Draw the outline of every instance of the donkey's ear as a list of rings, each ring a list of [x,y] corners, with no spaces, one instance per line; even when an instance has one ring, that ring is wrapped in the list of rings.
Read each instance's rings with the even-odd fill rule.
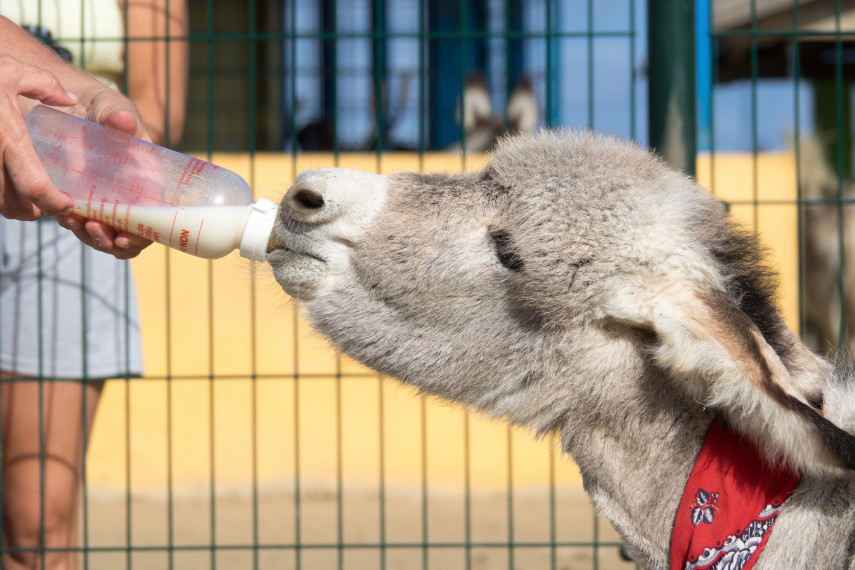
[[[671,376],[685,387],[691,397],[720,413],[730,425],[759,444],[771,458],[783,456],[798,468],[816,473],[855,468],[855,438],[825,418],[809,404],[790,372],[753,322],[724,291],[706,289],[689,281],[650,276],[645,281],[615,292],[605,306],[607,317],[653,332],[657,338],[653,353],[658,365],[671,372]]]

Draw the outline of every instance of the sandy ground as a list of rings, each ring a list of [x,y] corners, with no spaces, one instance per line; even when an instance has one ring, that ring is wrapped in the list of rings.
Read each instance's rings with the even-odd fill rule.
[[[584,492],[579,489],[558,489],[554,495],[554,510],[548,489],[515,489],[511,498],[507,492],[471,492],[468,502],[464,493],[415,489],[386,488],[382,490],[344,484],[341,491],[303,482],[297,500],[292,484],[259,488],[254,502],[252,489],[219,490],[214,498],[208,491],[175,492],[172,496],[131,496],[89,490],[86,502],[84,543],[91,548],[81,559],[81,569],[190,570],[215,568],[228,569],[278,569],[419,570],[496,569],[533,570],[632,569],[636,566],[621,560],[616,546],[603,546],[595,550],[590,544],[596,532],[601,542],[617,543],[617,535],[604,520],[596,522]],[[549,547],[552,535],[561,546]]]

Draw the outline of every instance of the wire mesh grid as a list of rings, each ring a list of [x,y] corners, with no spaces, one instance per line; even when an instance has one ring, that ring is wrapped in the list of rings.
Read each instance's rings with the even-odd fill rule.
[[[698,137],[708,152],[707,182],[752,228],[767,234],[767,241],[780,240],[785,253],[779,256],[785,285],[784,302],[790,323],[819,352],[851,347],[851,320],[847,311],[847,218],[852,170],[851,69],[846,56],[852,39],[851,4],[832,0],[817,3],[796,1],[776,7],[767,2],[734,3],[714,2],[697,13],[710,28],[708,39],[701,37],[699,61],[710,61],[699,73],[700,123],[707,127]],[[746,190],[739,195],[728,191],[722,164],[735,150],[744,156]],[[784,175],[775,175],[777,159],[783,159]]]
[[[618,534],[593,514],[581,489],[579,475],[554,440],[534,442],[529,435],[413,393],[329,350],[301,321],[299,306],[277,290],[265,268],[244,266],[239,260],[203,261],[153,246],[134,262],[125,280],[137,282],[146,369],[142,377],[110,380],[101,395],[82,480],[79,539],[67,548],[44,547],[48,529],[41,523],[39,546],[19,548],[4,542],[3,552],[71,550],[84,568],[633,568],[621,558]],[[187,38],[190,50],[188,113],[182,148],[242,174],[259,195],[277,199],[303,168],[336,165],[379,171],[477,169],[484,155],[467,145],[467,132],[456,115],[473,70],[483,73],[492,106],[509,127],[506,106],[519,79],[530,81],[543,125],[590,128],[647,143],[646,24],[648,5],[634,0],[413,2],[340,0],[231,3],[207,0],[189,2],[190,32]],[[762,0],[751,0],[743,14],[729,15],[726,1],[698,2],[699,178],[761,232],[785,217],[792,231],[796,325],[806,331],[804,293],[811,274],[804,270],[807,231],[799,206],[830,205],[838,228],[834,256],[845,268],[845,182],[850,164],[846,7],[840,0],[829,2],[832,28],[812,20],[804,29],[799,0],[786,7],[792,18],[783,26]],[[805,198],[799,140],[824,126],[838,134],[829,142],[835,181],[831,196]],[[794,195],[766,194],[766,178],[786,140],[773,138],[791,126],[796,156],[788,172]],[[843,306],[846,282],[842,269],[834,275],[836,301]],[[834,101],[832,120],[811,115],[808,106],[825,107]],[[824,60],[830,75],[817,78],[803,69]],[[763,105],[771,99],[782,100],[775,118]],[[846,321],[838,318],[836,342],[845,337]],[[734,129],[734,107],[745,111]],[[64,38],[82,44],[96,39]],[[823,42],[832,53],[814,49]]]

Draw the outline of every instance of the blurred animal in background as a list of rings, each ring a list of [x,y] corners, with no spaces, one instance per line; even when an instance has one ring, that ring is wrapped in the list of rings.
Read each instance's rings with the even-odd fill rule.
[[[455,119],[463,128],[464,143],[457,143],[450,150],[458,151],[465,147],[467,152],[484,152],[491,149],[502,135],[533,132],[540,118],[539,106],[530,79],[525,77],[520,79],[510,94],[505,112],[494,112],[488,87],[484,74],[480,71],[474,71],[469,75],[455,110]],[[384,83],[381,95],[382,102],[378,108],[373,90],[371,96],[371,109],[375,119],[372,131],[364,140],[355,142],[342,141],[340,124],[337,130],[333,117],[321,116],[303,125],[297,133],[297,143],[302,151],[331,151],[336,149],[345,151],[412,150],[394,140],[394,130],[400,123],[407,109],[407,103],[411,93],[412,74],[401,74],[394,105],[390,105],[388,99],[388,85]],[[378,123],[376,114],[379,110],[383,119]],[[297,101],[298,110],[302,105],[303,101]]]
[[[802,199],[806,201],[801,210],[802,233],[801,240],[803,265],[802,306],[805,327],[804,336],[809,345],[820,352],[839,347],[851,350],[855,347],[855,248],[855,206],[846,202],[855,197],[855,189],[850,181],[839,190],[838,177],[823,152],[821,141],[816,137],[805,137],[799,141],[797,152],[799,159],[799,178]],[[845,332],[841,339],[841,323]],[[839,192],[842,204],[837,203]]]
[[[508,100],[506,114],[493,112],[490,93],[483,73],[478,70],[469,74],[464,89],[462,100],[462,123],[464,134],[465,150],[469,152],[484,152],[490,150],[504,134],[528,133],[534,130],[539,120],[540,114],[530,78],[521,78],[512,91]],[[460,101],[458,101],[455,117],[458,123],[461,123]]]

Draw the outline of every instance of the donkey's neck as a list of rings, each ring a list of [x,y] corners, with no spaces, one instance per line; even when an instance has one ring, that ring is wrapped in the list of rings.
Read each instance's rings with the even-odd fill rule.
[[[671,531],[684,489],[710,420],[707,414],[693,417],[683,409],[655,406],[655,397],[639,407],[637,399],[630,395],[623,410],[607,417],[590,409],[575,409],[575,416],[567,421],[562,428],[562,446],[579,466],[585,488],[597,510],[620,532],[630,554],[647,569],[667,568]]]

